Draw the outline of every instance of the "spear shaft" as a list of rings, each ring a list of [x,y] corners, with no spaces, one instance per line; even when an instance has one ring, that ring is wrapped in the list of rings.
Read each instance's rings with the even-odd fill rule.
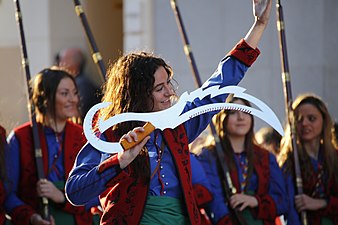
[[[281,63],[282,76],[284,91],[285,102],[286,108],[286,113],[290,127],[291,136],[294,161],[294,170],[296,182],[297,193],[302,195],[303,191],[303,184],[300,167],[298,151],[297,150],[297,145],[295,133],[295,125],[293,121],[292,121],[294,117],[294,113],[292,107],[293,97],[292,99],[291,84],[291,80],[289,68],[286,43],[285,32],[285,26],[283,14],[283,9],[280,3],[280,0],[276,0],[277,18],[277,28],[279,35],[279,43]],[[308,225],[307,217],[306,215],[306,211],[302,211],[300,214],[301,218],[302,225]]]
[[[97,46],[93,35],[88,22],[87,18],[85,14],[82,6],[79,0],[74,0],[75,10],[75,11],[77,15],[80,19],[83,27],[85,31],[86,36],[90,46],[92,54],[92,58],[94,62],[97,66],[99,71],[99,73],[103,81],[107,80],[106,79],[105,77],[106,71],[105,66],[100,52],[99,51]]]
[[[224,160],[225,158],[220,141],[220,139],[217,133],[213,122],[211,122],[209,127],[212,134],[215,140],[216,156],[220,166],[222,174],[224,190],[226,198],[229,202],[231,195],[236,194],[236,189],[233,184],[231,178],[228,166],[227,165]],[[185,29],[180,12],[175,0],[171,0],[171,6],[175,16],[178,29],[179,29],[184,46],[184,51],[187,58],[195,79],[195,81],[198,87],[202,87],[202,84],[198,70],[195,61],[190,45]],[[244,225],[248,224],[240,211],[235,208],[233,211],[240,225]]]
[[[16,20],[19,29],[21,45],[21,50],[22,66],[24,70],[25,74],[27,97],[27,101],[30,105],[28,111],[31,122],[33,137],[35,157],[36,162],[38,179],[45,179],[44,169],[43,164],[42,153],[39,136],[37,123],[35,115],[35,108],[31,99],[32,94],[32,90],[30,87],[29,83],[31,79],[29,64],[27,52],[26,47],[24,30],[23,28],[22,15],[19,0],[14,0]],[[41,215],[43,219],[49,220],[48,198],[42,196],[41,201],[42,206]]]

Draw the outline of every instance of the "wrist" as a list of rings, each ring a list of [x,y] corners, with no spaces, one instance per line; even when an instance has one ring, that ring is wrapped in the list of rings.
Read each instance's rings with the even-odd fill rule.
[[[320,208],[326,208],[328,204],[328,201],[326,199],[322,199],[322,207]]]
[[[124,162],[123,158],[123,154],[121,151],[119,154],[118,152],[117,160],[118,158],[119,165],[121,169],[123,169],[127,166]]]
[[[258,199],[254,196],[252,196],[254,205],[254,207],[257,207],[258,205]]]
[[[63,192],[61,192],[61,195],[60,195],[58,203],[60,204],[64,204],[66,202],[66,198]]]

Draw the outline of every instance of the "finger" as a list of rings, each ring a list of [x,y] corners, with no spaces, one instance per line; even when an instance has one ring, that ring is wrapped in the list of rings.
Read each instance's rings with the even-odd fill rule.
[[[138,144],[133,148],[128,151],[134,156],[132,157],[136,157],[139,154],[143,147],[150,138],[150,136],[148,136],[145,138]]]
[[[243,211],[248,205],[247,206],[246,202],[244,202],[240,205],[239,210],[239,211]]]
[[[240,202],[238,201],[234,201],[233,206],[233,208],[237,208],[239,206]]]
[[[144,127],[137,127],[132,130],[135,132],[144,132],[145,131]]]
[[[138,136],[137,132],[133,130],[134,131],[131,131],[129,135],[130,135],[130,136],[133,140],[133,141],[137,142],[138,140]]]
[[[128,133],[122,136],[121,139],[121,140],[125,140],[130,143],[131,141],[132,143],[132,138],[130,136],[130,132],[128,132]]]

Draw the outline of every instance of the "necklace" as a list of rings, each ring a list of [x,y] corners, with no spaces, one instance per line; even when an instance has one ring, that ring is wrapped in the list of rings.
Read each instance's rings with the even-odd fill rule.
[[[158,170],[161,162],[164,150],[165,144],[163,140],[162,141],[161,146],[162,147],[158,146],[157,141],[157,137],[158,139],[159,132],[157,132],[156,136],[155,134],[154,144],[157,151],[158,156],[157,159],[157,164],[155,169],[150,178],[151,179],[153,178],[157,171],[158,172],[159,172]]]

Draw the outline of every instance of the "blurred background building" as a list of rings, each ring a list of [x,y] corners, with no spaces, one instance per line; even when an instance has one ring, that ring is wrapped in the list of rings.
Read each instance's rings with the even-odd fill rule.
[[[181,39],[169,0],[85,0],[81,1],[97,44],[107,69],[109,61],[114,61],[119,55],[135,50],[152,51],[167,60],[174,69],[176,79],[180,85],[179,94],[185,91],[191,91],[196,88],[190,67],[183,51]],[[319,1],[313,0],[281,1],[284,11],[287,44],[293,95],[294,99],[299,93],[314,92],[325,100],[333,117],[338,121],[338,63],[337,59],[338,45],[338,0]],[[239,39],[243,37],[253,22],[251,1],[247,0],[234,0],[230,1],[218,0],[209,1],[199,0],[177,0],[178,4],[196,62],[203,82],[204,82],[215,69],[219,60],[230,50]],[[87,72],[95,82],[101,85],[102,81],[92,60],[86,37],[79,18],[75,14],[73,1],[65,0],[31,0],[20,2],[22,13],[31,74],[32,76],[43,68],[52,66],[56,52],[65,47],[79,47],[87,53]],[[0,123],[9,130],[28,119],[26,88],[21,62],[19,33],[15,19],[14,4],[8,0],[0,0]],[[239,86],[246,88],[248,93],[262,100],[272,108],[283,123],[285,119],[285,108],[281,75],[280,57],[276,24],[276,9],[274,1],[270,23],[259,46],[262,53]],[[257,120],[256,129],[266,125],[263,121]]]

